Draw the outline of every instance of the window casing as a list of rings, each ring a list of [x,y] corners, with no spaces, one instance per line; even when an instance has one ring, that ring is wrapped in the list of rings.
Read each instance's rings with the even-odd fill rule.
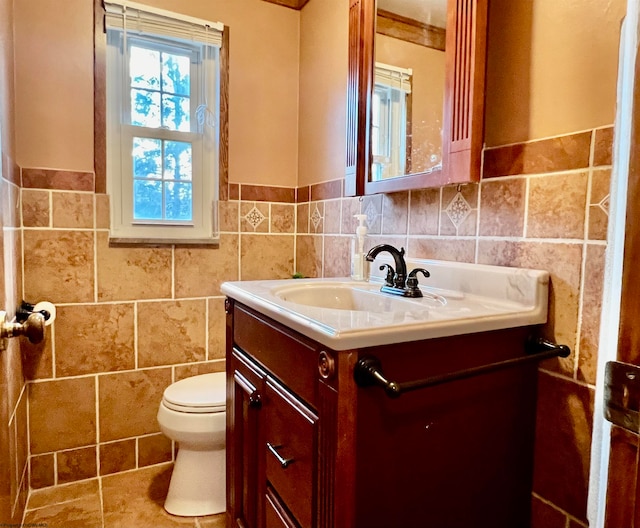
[[[111,197],[111,240],[115,242],[215,243],[218,237],[216,208],[218,185],[219,107],[219,45],[189,39],[166,33],[167,18],[162,16],[163,25],[158,35],[141,32],[134,22],[130,21],[133,30],[127,28],[126,14],[111,24],[107,15],[107,189]],[[205,40],[209,37],[205,29]]]
[[[405,175],[407,167],[407,99],[411,91],[411,81],[412,71],[408,69],[402,69],[376,62],[374,88],[372,100],[372,153],[373,159],[371,171],[371,181],[378,181],[397,176]]]

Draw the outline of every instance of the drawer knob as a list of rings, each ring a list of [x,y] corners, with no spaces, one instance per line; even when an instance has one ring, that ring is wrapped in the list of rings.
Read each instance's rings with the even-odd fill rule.
[[[285,458],[276,450],[283,446],[279,445],[273,445],[268,442],[266,444],[268,449],[278,461],[282,468],[286,468],[295,461],[293,458]]]

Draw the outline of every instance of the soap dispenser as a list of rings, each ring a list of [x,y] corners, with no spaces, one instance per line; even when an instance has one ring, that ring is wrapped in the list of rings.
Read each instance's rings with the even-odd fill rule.
[[[356,234],[352,240],[351,249],[351,276],[352,280],[360,281],[364,281],[368,280],[369,263],[365,257],[365,241],[367,234],[367,228],[365,224],[366,215],[362,214],[357,214],[353,216],[358,220],[359,224],[356,229]]]

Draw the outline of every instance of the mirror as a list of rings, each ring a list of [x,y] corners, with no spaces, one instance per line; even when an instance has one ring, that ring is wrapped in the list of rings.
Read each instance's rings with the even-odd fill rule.
[[[488,0],[350,0],[349,25],[349,71],[347,117],[347,163],[345,179],[345,195],[352,196],[479,181],[481,160],[484,118],[484,89]]]
[[[429,172],[440,169],[442,162],[442,127],[444,103],[445,61],[446,0],[378,0],[374,49],[374,86],[371,105],[371,138],[372,164],[368,181],[380,181],[412,174]]]

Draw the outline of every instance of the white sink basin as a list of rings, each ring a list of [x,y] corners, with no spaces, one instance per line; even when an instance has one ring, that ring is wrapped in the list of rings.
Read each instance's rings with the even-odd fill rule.
[[[224,294],[293,329],[335,350],[343,350],[539,324],[546,322],[547,314],[549,274],[545,271],[430,260],[407,259],[408,270],[418,267],[428,269],[431,275],[428,279],[421,279],[420,288],[425,296],[415,299],[379,292],[383,277],[377,272],[379,265],[372,265],[373,274],[369,282],[355,282],[348,279],[316,279],[241,281],[224,283],[221,288]],[[389,262],[383,257],[376,260],[376,264]]]
[[[376,283],[372,288],[368,283],[348,282],[303,282],[273,289],[273,293],[281,300],[293,303],[321,308],[379,313],[388,312],[401,312],[415,310],[433,309],[446,305],[446,299],[440,295],[425,293],[424,298],[414,299],[391,295],[380,292],[380,285]]]

